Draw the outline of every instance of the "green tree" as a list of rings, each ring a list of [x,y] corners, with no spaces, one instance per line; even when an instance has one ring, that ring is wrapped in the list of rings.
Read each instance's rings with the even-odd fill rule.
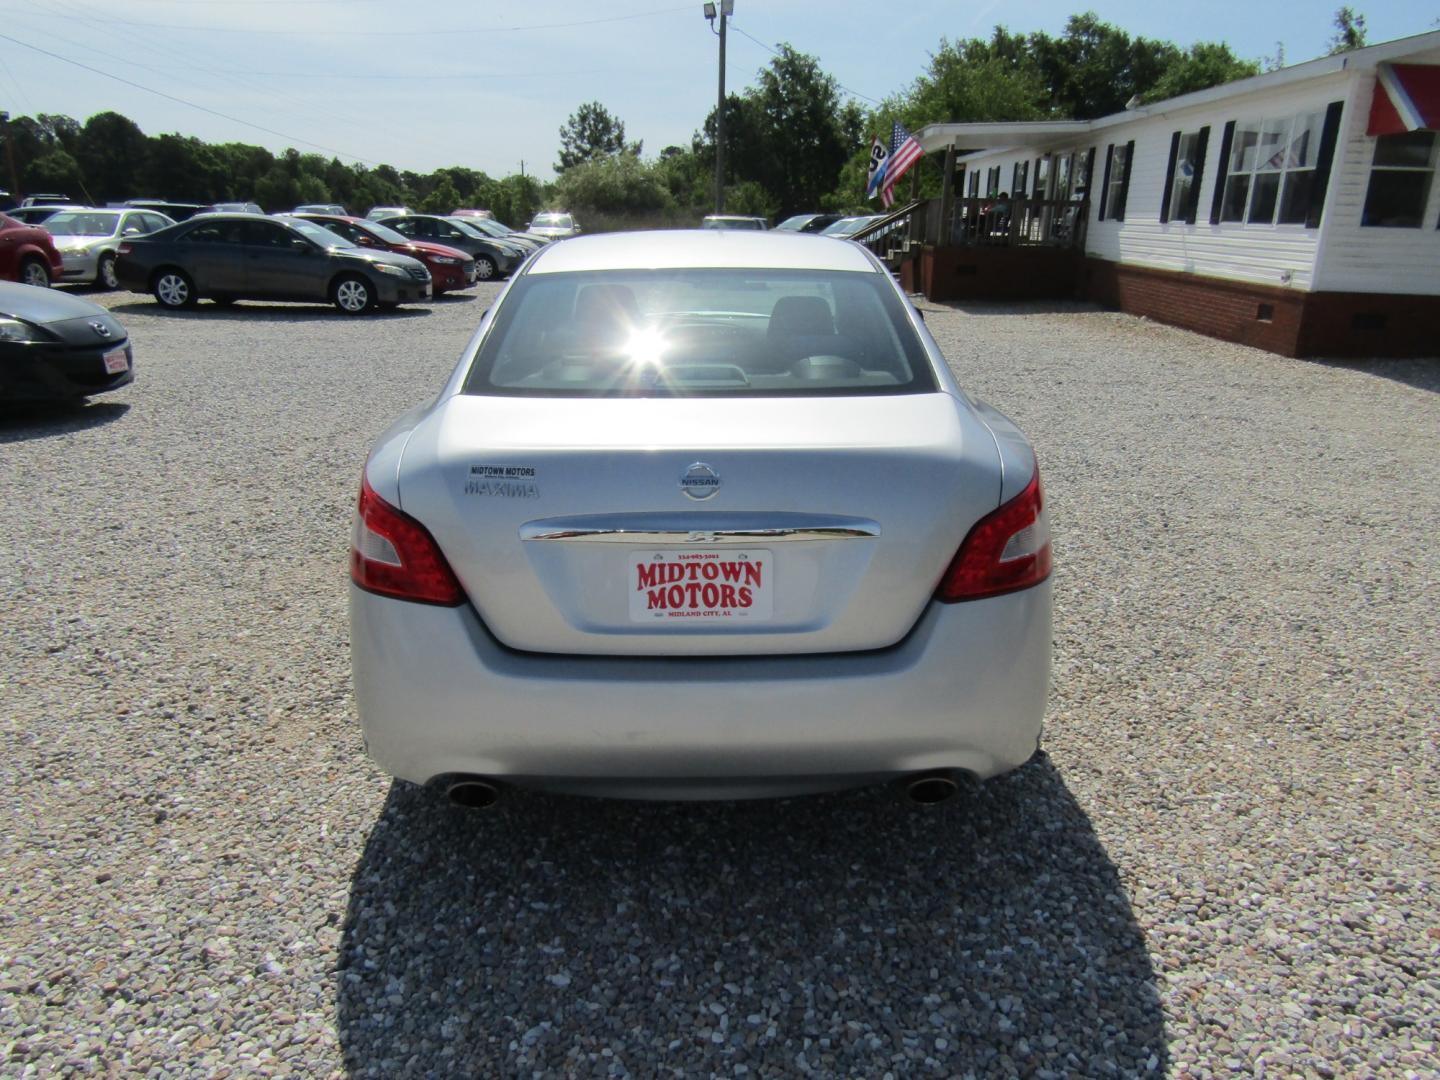
[[[1243,60],[1235,56],[1227,45],[1220,43],[1197,43],[1174,60],[1150,89],[1143,96],[1145,101],[1158,101],[1259,74],[1261,65],[1254,61]]]
[[[436,174],[440,177],[439,181],[419,203],[418,209],[426,213],[447,215],[461,204],[461,197],[448,175]]]
[[[76,157],[93,198],[103,201],[120,200],[140,195],[140,178],[145,171],[149,140],[134,122],[115,112],[108,111],[89,117],[79,134]]]
[[[1349,6],[1342,6],[1336,11],[1333,22],[1336,31],[1328,43],[1328,54],[1335,55],[1365,47],[1367,43],[1367,31],[1365,15],[1354,12]]]
[[[864,117],[858,107],[843,102],[835,79],[822,71],[817,60],[782,43],[779,54],[758,73],[758,85],[726,98],[726,182],[756,181],[768,194],[780,216],[820,207],[823,198],[833,192],[841,170],[862,137]],[[716,113],[712,111],[692,147],[698,159],[713,176]]]
[[[81,198],[85,189],[83,184],[80,167],[75,158],[63,148],[57,146],[42,153],[28,163],[24,171],[24,181],[27,190],[34,192],[66,193],[73,198]]]
[[[642,162],[636,154],[626,152],[618,155],[602,157],[576,164],[565,171],[555,184],[555,196],[560,205],[577,212],[592,211],[615,215],[640,215],[666,210],[674,205],[672,197],[661,175],[654,166]]]
[[[624,124],[597,101],[583,104],[567,120],[566,124],[560,129],[561,145],[559,160],[555,167],[556,173],[563,173],[574,166],[602,157],[619,155],[627,151],[638,158],[642,146],[640,142],[626,145]]]

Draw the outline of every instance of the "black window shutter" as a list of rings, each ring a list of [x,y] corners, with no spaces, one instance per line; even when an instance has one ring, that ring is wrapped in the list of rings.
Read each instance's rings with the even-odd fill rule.
[[[1123,172],[1119,180],[1120,189],[1117,193],[1116,204],[1113,214],[1115,220],[1124,221],[1126,206],[1128,199],[1128,189],[1130,177],[1133,170],[1133,164],[1135,144],[1134,140],[1129,140],[1126,147],[1126,152]]]
[[[1193,166],[1192,183],[1188,193],[1187,204],[1183,209],[1185,223],[1192,225],[1196,223],[1198,206],[1207,154],[1208,141],[1210,129],[1208,125],[1201,128],[1198,135]]]
[[[1181,131],[1173,132],[1170,146],[1169,161],[1165,177],[1160,209],[1160,222],[1165,223],[1170,220],[1171,212],[1171,194],[1177,166],[1177,162],[1181,137]]]
[[[1097,220],[1105,220],[1112,168],[1114,144],[1107,145],[1107,151]]]
[[[1232,120],[1226,123],[1222,136],[1215,188],[1213,193],[1210,220],[1210,224],[1215,225],[1220,223],[1226,183],[1236,122]]]
[[[1041,167],[1043,158],[1035,158],[1033,169],[1034,167],[1033,179],[1034,189],[1033,194],[1035,198],[1044,198],[1046,194],[1044,190],[1040,188]]]
[[[1340,100],[1329,104],[1327,108],[1311,194],[1311,201],[1305,224],[1307,228],[1318,228],[1320,222],[1337,140],[1343,105]]]
[[[1096,148],[1092,147],[1087,151],[1085,170],[1086,198],[1091,200],[1094,184],[1094,167],[1096,152]]]

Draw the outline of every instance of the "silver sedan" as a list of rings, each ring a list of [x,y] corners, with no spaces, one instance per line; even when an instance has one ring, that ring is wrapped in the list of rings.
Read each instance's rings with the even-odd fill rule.
[[[506,784],[624,797],[695,798],[785,795],[898,779],[919,802],[943,799],[964,778],[983,779],[1019,766],[1035,752],[1046,699],[1051,637],[1051,548],[1038,468],[1030,443],[1009,419],[961,391],[918,314],[882,264],[858,245],[797,234],[698,231],[590,236],[542,249],[489,309],[437,400],[402,417],[376,443],[366,464],[353,535],[350,601],[354,684],[369,754],[394,776],[444,789],[459,803],[488,804]]]
[[[172,218],[154,211],[127,209],[87,209],[65,209],[43,222],[43,227],[50,232],[63,260],[62,281],[66,283],[96,283],[107,289],[117,289],[119,284],[115,269],[120,244],[125,240],[145,235],[176,223]]]

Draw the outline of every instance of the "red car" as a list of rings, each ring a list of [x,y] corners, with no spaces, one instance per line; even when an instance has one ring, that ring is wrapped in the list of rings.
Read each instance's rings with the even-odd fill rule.
[[[363,247],[376,248],[410,256],[423,262],[431,273],[433,295],[468,287],[475,283],[475,261],[469,254],[447,246],[426,241],[414,241],[380,222],[352,216],[307,213],[288,215],[317,224]]]
[[[63,265],[62,259],[49,233],[39,226],[26,225],[0,212],[0,278],[40,287],[47,287],[62,275]]]

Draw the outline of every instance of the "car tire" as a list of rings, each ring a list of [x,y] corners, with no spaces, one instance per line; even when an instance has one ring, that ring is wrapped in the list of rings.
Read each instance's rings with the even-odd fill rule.
[[[193,281],[187,274],[177,268],[167,268],[156,272],[152,280],[152,293],[161,306],[174,310],[178,310],[193,307],[198,299]]]
[[[498,275],[498,267],[494,259],[486,255],[477,255],[475,259],[476,267],[476,282],[494,280]]]
[[[19,270],[18,281],[23,284],[44,288],[49,288],[51,284],[51,278],[49,269],[41,259],[30,257],[22,261]]]
[[[347,274],[336,279],[331,288],[331,298],[338,311],[348,315],[358,315],[366,313],[375,306],[375,291],[372,284],[365,278],[357,274]]]
[[[97,267],[96,283],[105,289],[114,291],[119,288],[119,282],[116,270],[116,258],[114,254],[107,253],[100,256]]]

